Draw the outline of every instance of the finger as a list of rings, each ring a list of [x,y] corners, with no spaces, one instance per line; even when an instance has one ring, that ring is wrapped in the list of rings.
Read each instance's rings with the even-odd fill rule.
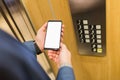
[[[48,50],[48,53],[54,53],[54,51],[52,50]]]
[[[53,58],[56,57],[57,53],[48,53],[48,56],[52,56]]]
[[[58,58],[57,54],[56,56],[49,56],[49,60],[50,59],[54,61]]]
[[[60,45],[62,46],[63,45],[62,41]]]
[[[60,53],[60,48],[59,51],[57,53],[58,57]]]
[[[64,33],[62,31],[61,36],[62,38],[64,34]]]
[[[56,58],[57,54],[53,54],[52,57],[55,58]]]
[[[62,27],[62,32],[64,32],[64,29]]]
[[[51,56],[49,56],[49,59],[53,60],[53,57]]]
[[[63,42],[63,39],[62,36],[60,41]]]
[[[48,53],[56,54],[56,51],[54,50],[48,50]]]
[[[45,31],[47,28],[47,22],[40,28]]]
[[[63,42],[60,43],[60,47],[59,51],[61,51]]]
[[[57,60],[55,57],[53,60],[56,64]]]
[[[48,53],[48,56],[52,56],[54,54],[52,53]]]
[[[62,28],[64,28],[65,27],[63,23]]]
[[[62,30],[60,31],[64,32],[64,25],[62,25]]]

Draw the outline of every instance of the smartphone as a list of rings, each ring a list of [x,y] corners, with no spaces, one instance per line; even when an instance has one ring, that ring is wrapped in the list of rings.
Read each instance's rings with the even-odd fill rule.
[[[53,50],[58,50],[60,47],[61,31],[62,29],[62,21],[60,20],[49,20],[48,22],[46,34],[45,40],[44,49]]]

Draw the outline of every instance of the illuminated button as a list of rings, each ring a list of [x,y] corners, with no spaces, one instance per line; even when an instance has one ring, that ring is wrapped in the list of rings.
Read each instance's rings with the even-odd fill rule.
[[[84,25],[84,29],[88,29],[88,25]]]
[[[101,25],[96,25],[96,29],[101,29]]]
[[[86,43],[90,43],[90,39],[86,39],[86,41],[85,39]]]
[[[95,52],[98,50],[95,48],[93,48],[92,51]]]
[[[88,30],[84,30],[85,35],[86,34],[89,34],[89,31]]]
[[[96,45],[94,44],[93,43],[92,48],[96,48]]]
[[[97,48],[102,48],[102,45],[97,45]]]
[[[99,35],[95,36],[99,39],[101,38],[101,35]]]
[[[102,41],[101,40],[97,40],[97,43],[101,43]]]
[[[90,38],[90,36],[89,35],[85,35],[85,38]]]
[[[101,30],[96,30],[96,34],[101,34]]]
[[[98,48],[97,51],[97,53],[102,53],[102,48]]]
[[[88,20],[83,20],[83,24],[88,24]]]

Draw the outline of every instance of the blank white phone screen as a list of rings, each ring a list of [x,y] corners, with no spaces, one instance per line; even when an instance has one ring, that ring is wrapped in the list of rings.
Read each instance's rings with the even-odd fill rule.
[[[50,49],[58,49],[60,46],[60,40],[61,32],[61,28],[62,22],[48,22],[47,30],[45,42],[45,46],[43,47]]]

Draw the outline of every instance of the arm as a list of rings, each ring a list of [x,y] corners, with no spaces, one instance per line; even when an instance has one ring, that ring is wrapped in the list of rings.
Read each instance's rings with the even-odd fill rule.
[[[55,80],[75,80],[74,72],[72,67],[71,58],[71,53],[70,52],[64,44],[61,44],[61,49],[59,51],[55,51],[49,50],[48,53],[49,58],[53,60],[55,62],[56,62],[57,65],[59,70],[58,72],[57,79]]]
[[[45,23],[38,31],[34,41],[33,40],[24,42],[23,44],[30,50],[32,51],[35,56],[37,55],[35,54],[39,54],[43,52],[44,46],[44,41],[46,33],[47,23]]]
[[[71,54],[67,48],[64,44],[61,44],[61,49],[58,51],[48,50],[48,54],[49,58],[56,62],[56,63],[58,66],[59,70],[57,78],[57,80],[68,80],[66,79],[71,80],[75,80],[74,74],[71,63]],[[46,33],[47,23],[46,23],[38,30],[37,35],[35,39],[35,41],[37,44],[40,50],[43,51],[44,47],[44,41]],[[62,41],[64,29],[63,30],[64,26],[65,25],[62,25],[62,29],[61,40]]]
[[[6,33],[0,30],[0,46],[1,44],[0,49],[0,80],[50,80],[50,79],[43,69],[37,61],[35,55],[34,57],[32,51],[31,51],[27,48],[23,44],[16,40],[12,37]]]
[[[32,41],[27,41],[23,43],[28,49],[32,51],[35,56],[37,55],[35,54],[39,54],[43,52],[38,48],[38,47],[34,40],[30,40]]]
[[[72,66],[71,59],[71,53],[70,52],[64,44],[62,44],[61,47],[60,53],[58,57],[59,61],[58,59],[59,63],[58,61],[59,66],[58,64],[59,72],[58,70],[57,80],[75,80],[75,78]]]
[[[75,80],[74,72],[73,71],[72,67],[65,66],[60,68],[58,73],[57,78],[56,80]]]

